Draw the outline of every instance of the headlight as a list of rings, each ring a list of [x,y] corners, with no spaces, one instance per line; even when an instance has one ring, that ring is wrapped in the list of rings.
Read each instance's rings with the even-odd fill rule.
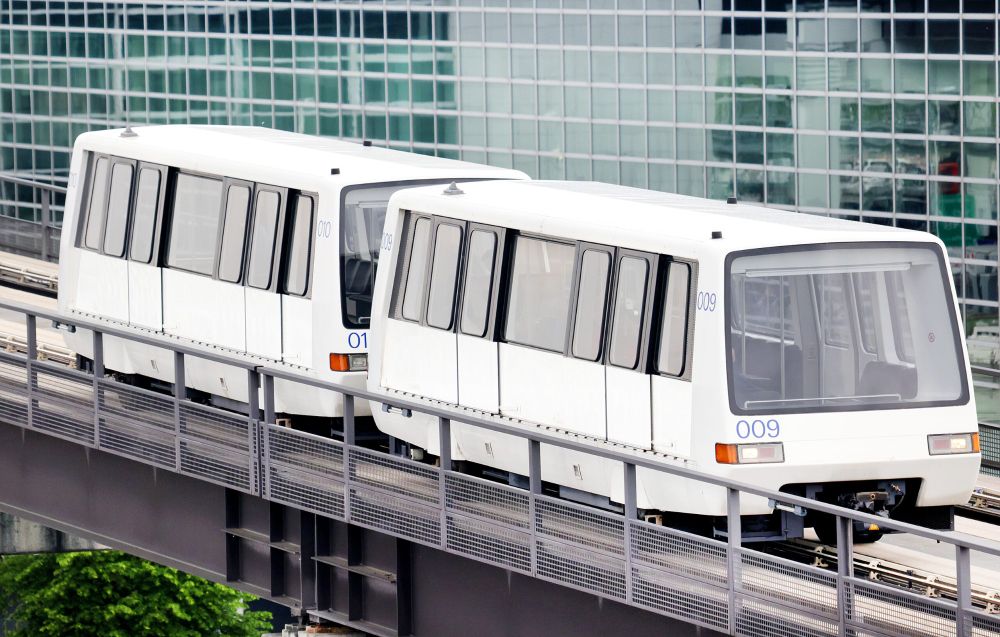
[[[928,447],[930,455],[944,455],[970,453],[976,453],[980,452],[980,444],[978,431],[975,433],[928,435]]]
[[[716,461],[721,464],[747,464],[780,463],[784,461],[783,443],[734,444],[716,443]]]

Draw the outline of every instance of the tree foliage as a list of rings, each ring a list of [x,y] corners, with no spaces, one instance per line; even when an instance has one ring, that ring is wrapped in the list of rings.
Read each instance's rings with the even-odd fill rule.
[[[270,629],[270,613],[249,611],[246,607],[253,597],[221,585],[115,551],[9,556],[0,561],[0,627],[7,621],[14,627],[7,634],[11,637],[90,637],[96,635],[111,637],[162,636],[167,637],[199,637],[206,635],[233,637],[257,637]]]

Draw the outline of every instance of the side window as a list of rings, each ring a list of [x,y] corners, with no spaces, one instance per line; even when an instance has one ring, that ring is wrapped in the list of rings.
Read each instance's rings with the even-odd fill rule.
[[[285,277],[283,289],[285,293],[295,295],[302,296],[307,293],[311,248],[314,207],[314,201],[312,197],[299,194],[293,211],[294,217],[291,223],[290,242],[287,254]]]
[[[119,161],[114,163],[112,170],[103,246],[103,252],[109,256],[120,257],[124,256],[126,236],[132,188],[133,167],[131,163]]]
[[[878,353],[877,342],[876,312],[874,291],[876,286],[875,273],[855,273],[851,275],[854,292],[855,302],[860,331],[860,338],[863,350],[867,353],[874,355]]]
[[[915,359],[907,301],[901,273],[894,271],[889,271],[884,273],[892,332],[898,358],[902,361],[909,363],[913,363]]]
[[[577,301],[571,352],[574,357],[595,362],[600,358],[603,333],[604,316],[606,304],[611,261],[611,253],[600,250],[588,249],[583,252],[581,261],[579,290]]]
[[[95,250],[100,248],[102,233],[107,205],[108,189],[109,159],[105,157],[98,157],[95,162],[91,182],[91,190],[87,213],[87,223],[84,234],[84,247]]]
[[[561,353],[565,348],[569,309],[576,250],[574,245],[519,236],[515,245],[506,320],[505,339],[511,342]]]
[[[271,286],[278,223],[281,201],[281,195],[277,192],[269,190],[259,190],[256,195],[247,278],[248,284],[252,287],[260,289],[267,289]]]
[[[425,282],[425,273],[429,255],[431,228],[432,224],[430,218],[420,218],[415,222],[408,258],[408,264],[404,289],[401,313],[404,319],[414,321],[420,321],[420,312]]]
[[[680,262],[671,262],[668,271],[657,362],[657,369],[662,373],[675,376],[684,374],[687,343],[688,314],[690,299],[691,265]]]
[[[452,329],[458,274],[462,244],[463,230],[460,226],[443,223],[437,226],[428,295],[427,324],[433,327],[448,330]]]
[[[649,271],[649,262],[645,259],[626,256],[619,261],[609,352],[609,364],[634,370],[638,364]]]
[[[166,262],[169,267],[207,275],[213,275],[222,203],[222,179],[179,173],[175,182],[168,251]]]
[[[251,189],[248,185],[231,184],[227,191],[225,214],[223,224],[218,273],[221,280],[236,283],[240,282],[243,272],[244,253]]]
[[[464,294],[461,311],[460,331],[464,334],[479,337],[485,336],[487,332],[491,297],[493,288],[493,277],[495,269],[498,238],[495,232],[481,230],[473,230],[470,235],[464,286]]]
[[[153,250],[153,244],[156,234],[156,225],[162,177],[162,173],[160,169],[148,167],[142,167],[139,171],[137,182],[129,255],[132,260],[143,263],[148,263],[152,260]]]

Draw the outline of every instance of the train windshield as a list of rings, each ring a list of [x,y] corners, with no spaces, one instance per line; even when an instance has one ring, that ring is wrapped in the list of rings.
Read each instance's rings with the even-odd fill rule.
[[[388,200],[389,192],[360,190],[350,193],[347,197],[341,213],[341,286],[343,298],[343,317],[345,327],[356,329],[369,328],[373,293]]]
[[[736,414],[753,414],[898,408],[964,403],[969,399],[954,305],[943,255],[935,245],[914,243],[846,244],[836,247],[784,248],[748,251],[731,257],[727,295],[730,404]]]

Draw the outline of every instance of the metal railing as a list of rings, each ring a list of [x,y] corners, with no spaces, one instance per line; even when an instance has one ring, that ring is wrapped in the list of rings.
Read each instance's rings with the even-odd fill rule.
[[[64,208],[67,189],[61,186],[31,180],[7,174],[0,173],[0,250],[22,254],[46,261],[58,261],[61,230],[61,212]]]
[[[982,451],[982,474],[994,476],[1000,476],[1000,424],[979,421],[979,426]],[[971,367],[973,374],[987,377],[996,382],[1000,382],[1000,369],[973,365]]]
[[[271,367],[248,355],[206,350],[172,337],[137,333],[16,303],[0,303],[0,307],[26,316],[27,354],[0,352],[0,420],[355,525],[361,526],[719,631],[740,635],[847,635],[974,636],[1000,633],[1000,617],[972,605],[971,552],[1000,557],[1000,544],[969,536],[940,532],[738,482],[657,461],[638,450],[596,446],[538,428],[529,428],[470,412],[362,390]],[[956,569],[955,602],[855,576],[851,529],[855,520],[954,546]],[[744,493],[836,517],[836,571],[752,550],[741,544],[740,500]],[[635,473],[639,467],[726,489],[728,510],[726,540],[691,534],[638,519]],[[581,452],[619,463],[624,477],[624,514],[614,514],[542,494],[543,445]],[[369,400],[437,418],[441,455],[439,467],[355,445],[356,401]],[[529,471],[527,490],[452,471],[451,431],[456,422],[524,439]],[[274,390],[277,379],[344,395],[344,438],[343,442],[276,425]],[[175,388],[173,397],[124,384],[104,374],[104,336],[121,338],[173,352]],[[213,361],[245,371],[250,404],[246,415],[194,403],[186,398],[184,369],[187,356]],[[92,331],[95,358],[91,374],[37,359],[36,325],[41,318]]]

